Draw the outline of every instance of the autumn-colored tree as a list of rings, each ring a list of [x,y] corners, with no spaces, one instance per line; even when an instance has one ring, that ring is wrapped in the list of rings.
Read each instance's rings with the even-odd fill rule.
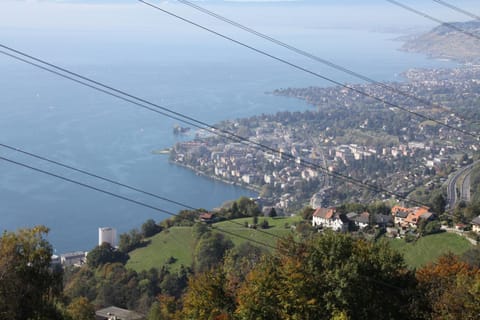
[[[418,291],[419,297],[424,297],[421,310],[424,318],[441,319],[476,319],[480,313],[480,297],[478,294],[480,291],[480,269],[467,263],[462,261],[456,256],[452,254],[448,254],[441,257],[434,263],[425,266],[417,271],[416,276],[418,280]]]
[[[226,286],[228,291],[234,294],[242,283],[244,282],[247,275],[258,263],[266,252],[264,250],[249,243],[245,242],[233,248],[226,253],[222,267],[226,278]]]
[[[156,301],[152,304],[150,311],[147,318],[149,320],[174,320],[180,318],[179,311],[179,302],[175,297],[163,294],[158,296]]]
[[[372,243],[361,240],[356,240],[350,236],[330,233],[312,238],[298,243],[292,238],[281,241],[278,250],[273,256],[264,258],[250,273],[239,292],[237,314],[246,319],[327,319],[339,316],[339,312],[350,319],[407,319],[410,311],[410,298],[415,285],[415,280],[412,273],[406,269],[402,257],[390,249],[386,243]]]
[[[226,281],[224,273],[219,269],[212,269],[190,278],[188,289],[185,295],[183,302],[182,319],[194,320],[199,319],[211,320],[232,319],[235,308],[235,302],[232,295],[226,290],[225,285]]]
[[[78,297],[80,298],[76,298],[68,305],[67,309],[67,313],[72,319],[79,320],[91,320],[95,319],[95,310],[92,304],[90,303],[89,302],[87,298],[83,297]]]

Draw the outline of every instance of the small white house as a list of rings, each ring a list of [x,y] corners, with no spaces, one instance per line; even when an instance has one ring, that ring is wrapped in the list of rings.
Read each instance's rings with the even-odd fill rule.
[[[349,222],[346,216],[337,213],[336,208],[319,208],[315,210],[312,219],[312,226],[322,228],[333,229],[331,230],[344,232],[348,231],[348,226]]]
[[[477,217],[472,220],[472,231],[479,233],[480,233],[480,216]]]

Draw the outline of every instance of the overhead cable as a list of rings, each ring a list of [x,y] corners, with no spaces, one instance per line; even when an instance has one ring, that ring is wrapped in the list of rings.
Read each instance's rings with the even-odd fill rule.
[[[428,121],[431,121],[439,125],[446,127],[450,129],[472,137],[476,139],[480,140],[480,136],[476,134],[445,123],[436,119],[411,110],[407,108],[385,100],[358,88],[343,83],[306,68],[274,55],[228,36],[188,19],[162,8],[148,2],[141,0],[138,1],[148,6],[185,22],[229,41],[237,44],[250,50],[299,70],[326,81],[372,99],[376,101],[416,116]]]
[[[168,215],[183,218],[179,215],[174,213],[146,203],[142,201],[137,200],[103,189],[94,186],[90,184],[85,183],[48,171],[39,168],[14,160],[1,156],[0,155],[0,159],[11,164],[18,166],[59,179],[91,190],[111,196],[115,198],[123,200],[136,205],[140,206],[159,212],[164,213]],[[214,229],[249,241],[272,249],[276,249],[275,247],[265,243],[228,231],[225,230],[216,226]]]
[[[49,68],[50,66],[56,69],[67,73],[76,76],[77,74],[66,69],[47,63],[48,67],[43,66],[0,50],[0,53],[54,74],[73,81],[76,83],[101,92],[149,110],[166,116],[172,118],[170,114],[158,111],[147,106],[145,104],[171,112],[175,114],[174,119],[200,128],[209,130],[209,132],[222,137],[249,145],[259,150],[272,152],[290,160],[295,161],[299,159],[292,154],[284,152],[266,145],[249,139],[228,131],[207,124],[192,117],[186,116],[181,113],[173,111],[163,106],[148,101],[112,87],[104,85],[94,80],[78,75],[82,79],[86,81],[76,79]],[[353,178],[345,174],[331,170],[318,164],[307,160],[301,159],[299,166],[301,165],[320,170],[326,174],[363,188],[368,189],[376,193],[381,193],[407,201],[416,205],[424,205],[420,202],[409,198],[403,195],[386,189],[373,184],[366,183],[358,179]],[[36,61],[44,61],[29,55],[23,54]],[[96,85],[110,89],[106,90],[95,86]],[[1,43],[0,47],[9,48]],[[21,53],[20,51],[13,49],[15,53]],[[109,90],[123,94],[112,93]],[[131,98],[126,98],[121,95],[126,95]],[[132,100],[133,99],[143,102],[142,103]],[[89,84],[88,82],[94,83],[95,85]]]
[[[480,40],[480,35],[478,34],[473,33],[458,26],[452,23],[446,22],[434,17],[433,16],[409,6],[394,0],[384,0],[404,9],[411,12],[423,17],[440,24],[449,28],[464,34],[477,40]]]
[[[422,98],[384,83],[375,80],[369,77],[342,66],[311,53],[286,43],[239,23],[189,1],[185,0],[176,0],[179,2],[192,8],[245,31],[249,33],[257,36],[310,59],[357,78],[392,92],[414,100],[428,106],[436,108],[445,108],[445,107]]]

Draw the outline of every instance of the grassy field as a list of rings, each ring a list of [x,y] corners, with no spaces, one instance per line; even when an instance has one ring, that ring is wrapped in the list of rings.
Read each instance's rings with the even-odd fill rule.
[[[151,268],[161,268],[172,257],[176,260],[169,265],[172,271],[178,270],[182,264],[188,266],[192,265],[192,260],[195,242],[193,236],[191,227],[173,227],[149,239],[151,242],[148,246],[134,250],[130,254],[130,258],[126,267],[138,271],[147,270]],[[458,255],[471,248],[471,244],[465,239],[457,235],[449,233],[442,233],[424,237],[413,243],[407,243],[403,240],[397,239],[389,240],[392,247],[404,255],[406,263],[410,266],[416,268],[433,261],[439,256],[450,251]],[[278,238],[274,236],[285,236],[292,233],[290,227],[285,228],[286,224],[290,226],[296,222],[301,221],[301,217],[275,218],[264,218],[260,217],[258,222],[261,223],[264,219],[268,221],[270,227],[260,231],[243,227],[245,222],[252,223],[252,218],[237,219],[233,222],[225,221],[214,224],[213,228],[218,232],[224,232],[237,246],[248,239],[267,244],[274,247]],[[270,251],[270,247],[265,247]]]
[[[169,266],[172,271],[178,270],[182,264],[189,267],[192,263],[192,259],[194,248],[194,240],[191,227],[173,227],[148,239],[152,242],[147,246],[130,252],[130,258],[127,263],[127,267],[138,272],[152,268],[161,268],[172,256],[177,260]],[[247,241],[245,238],[275,246],[277,239],[273,236],[242,226],[245,222],[252,223],[252,218],[236,219],[234,223],[227,221],[219,222],[212,227],[218,232],[225,231],[225,234],[237,245]],[[290,225],[295,222],[300,221],[301,217],[277,218],[267,218],[259,217],[259,224],[264,220],[268,221],[270,228],[263,230],[264,231],[279,236],[287,235],[291,233],[290,228],[285,228],[286,222]],[[239,235],[241,237],[237,237],[231,234]]]
[[[455,254],[461,254],[473,246],[464,238],[458,235],[450,233],[441,233],[421,238],[417,241],[412,243],[407,243],[403,240],[399,239],[394,239],[390,242],[392,247],[403,254],[406,262],[409,266],[417,268],[422,266],[429,262],[435,261],[439,256],[445,253],[451,252]]]
[[[176,261],[170,265],[172,271],[178,270],[182,264],[189,267],[192,263],[192,254],[194,247],[194,241],[191,227],[173,227],[162,232],[149,239],[151,242],[148,246],[137,249],[129,253],[130,258],[126,266],[138,272],[144,270],[148,270],[151,268],[156,268],[160,269],[168,261],[170,257],[175,257]]]
[[[232,222],[226,221],[214,224],[215,229],[220,232],[224,230],[229,233],[241,236],[239,237],[233,235],[227,234],[236,245],[246,242],[248,238],[262,243],[266,243],[271,246],[275,246],[278,236],[285,236],[292,233],[290,227],[285,228],[286,223],[290,226],[294,223],[302,220],[301,217],[290,217],[286,218],[282,217],[274,218],[267,218],[259,217],[259,223],[262,223],[263,220],[267,220],[269,224],[269,229],[260,229],[260,232],[254,229],[245,228],[243,225],[245,222],[252,223],[252,218],[234,219],[235,225]],[[273,235],[273,236],[266,234],[268,233]]]

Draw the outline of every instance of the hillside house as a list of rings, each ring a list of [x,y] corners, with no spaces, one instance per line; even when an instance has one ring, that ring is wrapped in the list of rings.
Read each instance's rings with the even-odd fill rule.
[[[346,232],[348,231],[349,221],[346,215],[337,213],[336,208],[317,208],[313,214],[312,221],[312,226],[322,228],[331,229],[335,231]]]
[[[374,214],[373,218],[374,219],[370,218],[370,213],[366,212],[365,212],[361,214],[347,214],[347,216],[359,229],[363,229],[367,227],[372,223],[376,226],[383,228],[393,225],[393,217],[389,215]]]
[[[419,207],[407,208],[399,206],[392,207],[392,215],[394,216],[394,220],[395,224],[403,228],[415,228],[421,220],[432,220],[434,217],[434,213],[430,212],[428,207]]]
[[[474,218],[471,223],[472,223],[472,231],[479,233],[480,233],[480,216],[479,216],[475,218]]]
[[[199,219],[200,221],[208,224],[211,223],[215,222],[215,220],[216,218],[214,213],[202,213],[201,215],[200,213]]]
[[[351,221],[353,221],[356,227],[360,228],[358,229],[363,229],[369,226],[370,222],[370,214],[367,212],[363,212],[363,213],[351,218]]]

